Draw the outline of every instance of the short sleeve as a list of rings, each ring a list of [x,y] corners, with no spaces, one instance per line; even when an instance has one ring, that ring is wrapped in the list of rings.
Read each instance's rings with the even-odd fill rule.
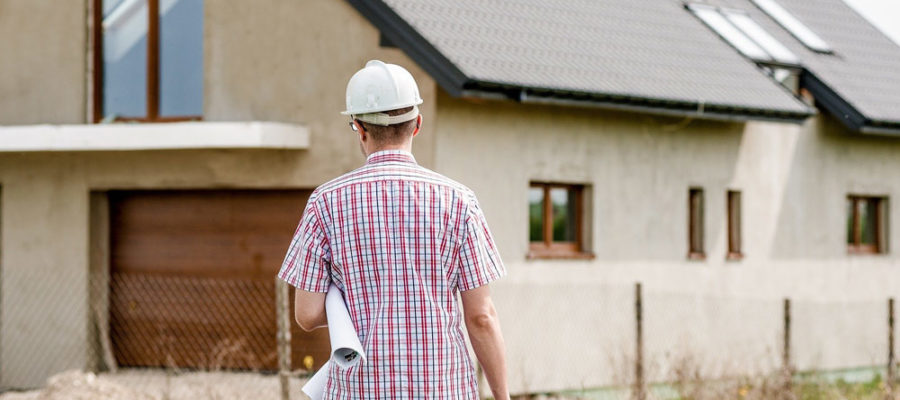
[[[466,291],[485,285],[504,276],[506,272],[485,218],[477,202],[473,196],[467,208],[464,225],[460,239],[460,248],[458,256],[459,273],[458,284],[459,290]]]
[[[311,292],[327,292],[331,281],[330,271],[331,259],[331,253],[326,234],[321,222],[314,200],[310,199],[291,242],[281,268],[278,274],[279,278],[299,289]]]

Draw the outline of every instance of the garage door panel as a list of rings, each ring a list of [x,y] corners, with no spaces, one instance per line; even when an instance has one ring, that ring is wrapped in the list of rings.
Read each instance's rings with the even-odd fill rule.
[[[187,275],[206,275],[210,273],[217,275],[272,278],[272,271],[278,271],[290,241],[290,235],[270,235],[249,240],[224,234],[220,232],[207,237],[187,236],[183,233],[156,234],[150,235],[134,235],[117,246],[112,262],[131,272],[162,272]],[[164,263],[158,262],[162,258],[166,259]]]
[[[124,366],[211,368],[270,370],[277,369],[275,297],[275,277],[308,197],[309,191],[207,191],[148,191],[110,192],[111,224],[110,334],[117,361]],[[311,357],[316,368],[326,360],[329,352],[327,330],[305,333],[292,323],[292,357],[295,368],[304,366],[304,358]]]

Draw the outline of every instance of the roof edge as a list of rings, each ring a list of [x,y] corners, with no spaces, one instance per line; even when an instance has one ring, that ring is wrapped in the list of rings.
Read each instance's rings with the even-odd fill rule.
[[[800,85],[811,93],[821,107],[834,116],[850,129],[854,131],[860,131],[862,127],[866,124],[866,117],[851,104],[843,98],[834,90],[809,70],[804,68],[800,78]]]
[[[372,24],[394,45],[399,48],[424,70],[446,91],[454,96],[459,96],[468,78],[448,59],[406,21],[389,6],[380,0],[347,0],[356,10]]]
[[[810,92],[816,100],[818,104],[848,128],[856,133],[886,136],[900,136],[900,121],[874,120],[867,117],[853,105],[839,94],[810,70],[805,68],[800,78],[800,84]]]

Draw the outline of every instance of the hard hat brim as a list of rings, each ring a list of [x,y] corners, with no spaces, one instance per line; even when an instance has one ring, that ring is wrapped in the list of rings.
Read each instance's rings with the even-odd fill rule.
[[[382,112],[401,109],[414,106],[418,106],[424,102],[421,98],[416,101],[405,105],[394,105],[390,107],[376,107],[371,109],[357,110],[352,111],[348,110],[342,111],[339,113],[342,115],[354,115],[374,113]]]

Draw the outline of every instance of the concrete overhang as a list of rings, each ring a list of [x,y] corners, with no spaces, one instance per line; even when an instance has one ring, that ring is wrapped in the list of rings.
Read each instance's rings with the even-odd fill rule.
[[[190,149],[276,149],[301,150],[309,148],[309,130],[304,126],[284,123],[251,121],[253,122],[190,122],[168,123],[123,123],[80,125],[48,125],[0,126],[0,152],[57,152],[102,151],[175,150]]]

